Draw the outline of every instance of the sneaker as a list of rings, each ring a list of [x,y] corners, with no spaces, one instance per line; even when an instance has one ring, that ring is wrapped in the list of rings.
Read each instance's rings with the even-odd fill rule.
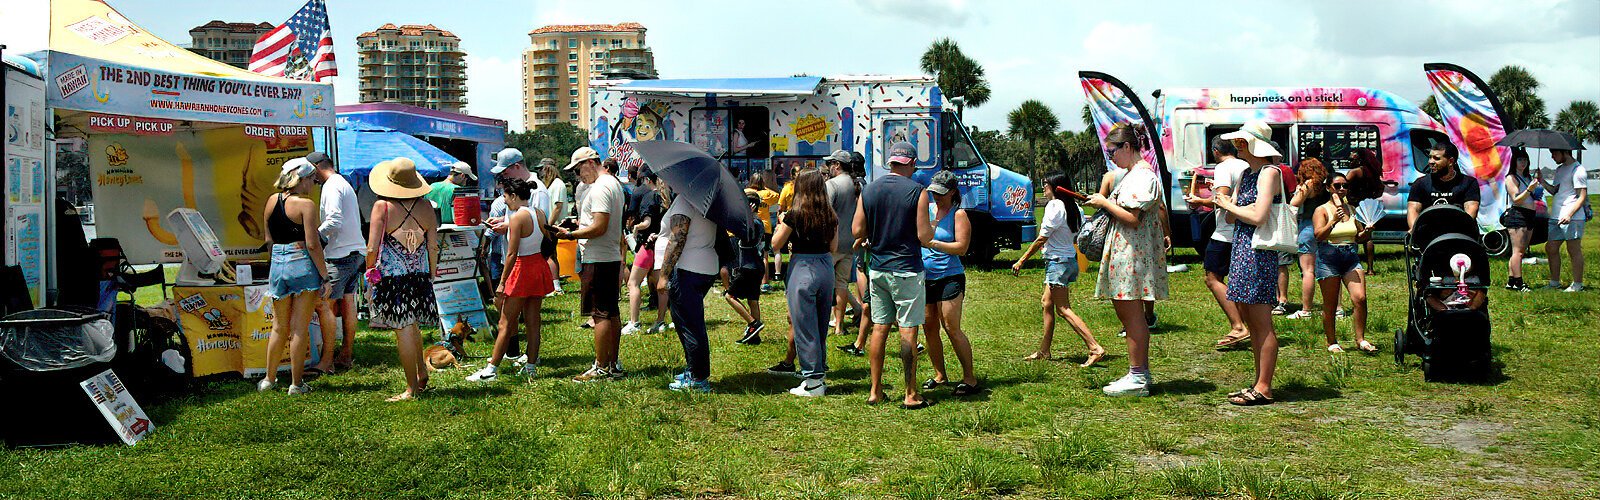
[[[773,290],[770,284],[761,284],[760,289],[761,293],[769,293]]]
[[[1541,288],[1543,290],[1549,290],[1558,291],[1563,290],[1563,287],[1557,282],[1547,282],[1547,285]]]
[[[526,378],[537,378],[537,366],[534,364],[524,364],[518,372],[518,376]]]
[[[866,353],[861,349],[851,344],[838,345],[838,349],[843,352],[855,356],[862,356]]]
[[[1351,313],[1350,311],[1342,307],[1337,309],[1335,315],[1337,319],[1345,319],[1349,317]]]
[[[925,345],[919,342],[916,346],[916,350],[917,354],[922,354],[926,349]]]
[[[610,367],[607,370],[611,379],[616,380],[624,378],[628,373],[623,368],[619,360]]]
[[[1303,309],[1294,312],[1285,316],[1286,319],[1304,319],[1311,318],[1312,314],[1308,311]]]
[[[1150,330],[1154,330],[1158,322],[1158,316],[1153,313],[1147,318],[1147,326]]]
[[[610,380],[612,376],[609,370],[597,366],[593,366],[583,373],[578,375],[573,378],[574,382],[583,383],[597,381]]]
[[[1279,316],[1287,314],[1287,307],[1286,303],[1277,303],[1274,307],[1271,312],[1272,315]]]
[[[584,321],[586,322],[580,324],[578,328],[585,329],[594,329],[594,324],[588,320]]]
[[[313,390],[306,384],[303,383],[298,385],[291,385],[287,390],[288,395],[300,395],[307,394]]]
[[[258,391],[269,391],[275,389],[276,385],[275,381],[270,380],[263,378],[257,385]]]
[[[507,357],[506,359],[512,362],[515,366],[519,366],[526,365],[528,361],[527,354],[523,354],[515,357]]]
[[[489,382],[493,381],[497,378],[498,368],[494,365],[488,365],[467,377],[465,381],[472,382]]]
[[[762,321],[759,320],[749,323],[742,338],[735,343],[746,345],[758,345],[762,342],[759,336],[760,332],[764,330],[765,326]]]
[[[680,392],[690,392],[709,393],[711,389],[708,381],[699,381],[686,377],[679,380],[676,380],[668,385],[669,390]]]
[[[633,322],[628,322],[621,330],[621,335],[635,335],[640,333],[641,329],[640,324]]]
[[[795,365],[787,362],[780,362],[766,369],[767,373],[776,375],[797,376],[798,374]]]
[[[1137,375],[1132,373],[1128,373],[1123,377],[1107,385],[1103,389],[1104,394],[1115,397],[1128,396],[1144,397],[1149,395],[1149,385],[1151,385],[1151,378],[1148,374],[1142,375]]]
[[[663,333],[667,330],[667,324],[659,322],[650,327],[647,333],[652,335],[656,334]]]
[[[1573,282],[1570,286],[1564,289],[1563,292],[1573,293],[1574,292],[1579,292],[1583,291],[1583,284],[1580,282]]]
[[[819,397],[825,395],[826,391],[826,383],[821,379],[805,379],[802,383],[788,391],[792,395],[803,397]]]

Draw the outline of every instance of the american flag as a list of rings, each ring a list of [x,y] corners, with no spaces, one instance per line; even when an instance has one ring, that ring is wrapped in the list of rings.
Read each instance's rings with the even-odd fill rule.
[[[325,82],[338,74],[335,61],[332,37],[324,0],[309,0],[305,5],[278,28],[265,34],[255,45],[249,70],[261,73]]]

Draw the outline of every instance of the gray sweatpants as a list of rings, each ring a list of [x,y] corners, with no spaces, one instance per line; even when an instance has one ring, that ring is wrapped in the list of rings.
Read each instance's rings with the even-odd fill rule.
[[[831,254],[794,254],[791,258],[786,293],[791,322],[794,332],[795,347],[801,376],[810,379],[822,379],[827,371],[825,338],[829,329],[828,324],[834,303],[834,268]]]

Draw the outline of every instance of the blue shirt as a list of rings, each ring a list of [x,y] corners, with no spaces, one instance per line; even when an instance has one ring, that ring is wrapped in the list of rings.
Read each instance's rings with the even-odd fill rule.
[[[920,252],[921,244],[917,234],[917,210],[925,209],[917,203],[925,186],[904,176],[890,174],[882,177],[867,186],[862,195],[862,208],[864,212],[870,246],[870,269],[879,271],[919,273],[924,270]]]
[[[925,270],[925,279],[930,280],[952,276],[964,273],[964,267],[959,258],[944,252],[924,247],[922,251],[922,257]],[[935,222],[934,240],[944,242],[956,242],[955,226],[956,212],[960,210],[957,206],[951,209],[944,218]],[[928,209],[930,220],[937,216],[937,205],[929,202]]]

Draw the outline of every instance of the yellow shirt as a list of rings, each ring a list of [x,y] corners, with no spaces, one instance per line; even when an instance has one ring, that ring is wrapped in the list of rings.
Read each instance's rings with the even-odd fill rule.
[[[755,195],[762,201],[756,212],[756,216],[762,224],[766,233],[770,234],[773,232],[772,219],[770,215],[770,206],[778,200],[779,194],[767,189],[758,190],[747,188],[745,190],[746,195]]]
[[[789,211],[793,201],[794,193],[793,180],[785,184],[779,197],[778,204],[782,212],[785,212]]]

